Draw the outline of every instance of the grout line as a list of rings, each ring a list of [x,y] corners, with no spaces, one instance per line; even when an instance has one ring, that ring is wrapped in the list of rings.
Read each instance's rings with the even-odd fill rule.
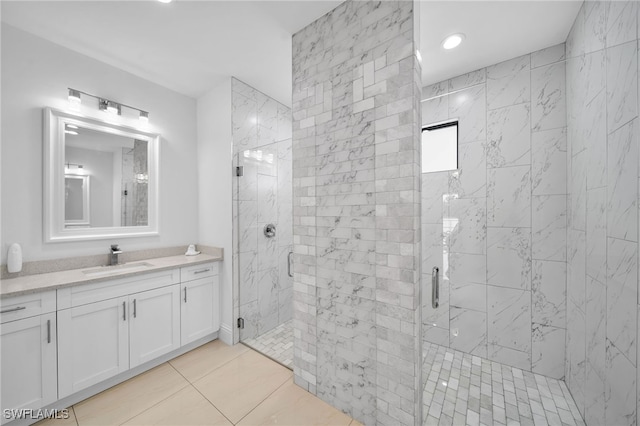
[[[291,377],[289,377],[271,392],[261,401],[257,403],[254,407],[241,418],[240,418],[236,424],[240,423],[241,421],[254,411],[258,407],[268,399],[277,391],[281,388],[290,380],[294,381],[294,378],[292,374]]]
[[[186,388],[191,385],[189,381],[185,379],[186,385],[181,387],[177,390],[166,397],[160,400],[154,404],[122,422],[118,423],[121,425],[126,423],[138,416],[144,413],[170,398]],[[168,361],[163,364],[160,364],[158,367],[162,366],[162,365],[166,364],[175,369],[174,367],[170,365]],[[126,383],[135,378],[140,376],[135,376],[122,383]],[[151,369],[147,371],[152,371]]]
[[[73,406],[73,405],[69,407],[73,413],[75,422],[76,424],[76,426],[79,426],[79,423],[78,418],[75,412],[75,410]]]
[[[215,409],[231,424],[233,425],[236,424],[232,422],[219,408],[215,406],[212,401],[207,398],[197,387],[190,383],[190,386],[197,392]]]

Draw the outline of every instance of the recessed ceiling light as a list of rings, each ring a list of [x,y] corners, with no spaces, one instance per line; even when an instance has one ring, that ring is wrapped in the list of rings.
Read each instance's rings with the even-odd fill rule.
[[[460,33],[459,33],[448,36],[442,43],[442,47],[447,50],[449,50],[459,46],[464,39],[464,34]]]
[[[171,0],[158,0],[159,2],[164,3],[170,3],[173,1]]]

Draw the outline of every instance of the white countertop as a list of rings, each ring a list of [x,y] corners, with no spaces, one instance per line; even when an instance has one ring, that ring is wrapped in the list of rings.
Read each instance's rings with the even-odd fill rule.
[[[145,263],[152,265],[142,270],[124,270],[100,276],[91,276],[82,271],[97,269],[101,267],[94,267],[39,274],[23,276],[0,281],[0,299],[32,293],[85,284],[106,281],[114,279],[144,274],[164,270],[222,260],[222,256],[215,256],[203,254],[192,256],[182,255],[142,260],[130,263],[134,264]]]

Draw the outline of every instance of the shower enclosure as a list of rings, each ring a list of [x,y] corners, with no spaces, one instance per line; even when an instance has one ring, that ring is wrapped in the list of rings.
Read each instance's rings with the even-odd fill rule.
[[[293,283],[291,265],[292,255],[292,149],[290,109],[234,78],[232,87],[234,160],[236,169],[234,196],[234,233],[237,283],[238,287],[237,307],[240,320],[240,341],[267,355],[286,366],[292,368],[293,351],[292,310],[292,287]]]

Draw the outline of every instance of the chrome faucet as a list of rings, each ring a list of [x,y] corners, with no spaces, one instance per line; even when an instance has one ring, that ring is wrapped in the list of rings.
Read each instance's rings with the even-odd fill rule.
[[[109,265],[117,265],[119,262],[118,255],[122,253],[122,249],[121,251],[116,243],[111,246],[110,258]]]

